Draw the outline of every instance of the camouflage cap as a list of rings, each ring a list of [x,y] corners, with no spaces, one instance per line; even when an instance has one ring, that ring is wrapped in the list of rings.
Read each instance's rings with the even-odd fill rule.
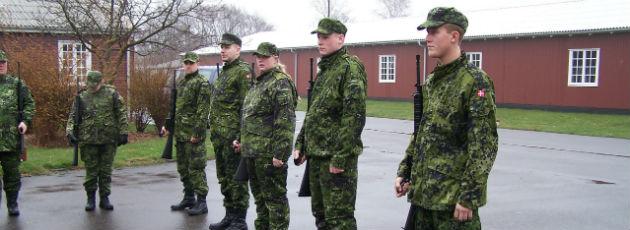
[[[87,79],[89,83],[97,83],[101,81],[102,77],[102,73],[98,71],[89,71],[87,74]]]
[[[241,39],[237,36],[233,34],[228,33],[224,33],[219,44],[221,45],[225,45],[236,44],[240,46],[242,45],[242,43]]]
[[[279,54],[278,49],[275,44],[273,44],[269,42],[263,42],[261,43],[260,43],[257,49],[253,54],[259,56],[278,56]]]
[[[8,57],[6,53],[2,50],[0,50],[0,61],[8,61]]]
[[[193,52],[187,52],[183,57],[183,62],[190,61],[194,63],[198,62],[199,58],[197,54]]]
[[[327,35],[333,33],[346,34],[347,30],[346,26],[341,22],[339,20],[328,18],[324,18],[319,21],[317,29],[311,32],[311,34],[320,33],[318,34],[323,34]]]
[[[448,23],[460,26],[465,31],[467,30],[468,22],[467,18],[459,11],[453,7],[436,7],[431,10],[428,14],[426,21],[417,27],[417,30],[423,30],[427,28],[438,27],[444,24]]]

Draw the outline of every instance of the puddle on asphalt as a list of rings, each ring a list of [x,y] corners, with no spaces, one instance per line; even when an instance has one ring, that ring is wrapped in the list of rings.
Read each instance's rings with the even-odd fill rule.
[[[592,183],[597,184],[607,184],[605,185],[609,184],[613,184],[613,185],[616,183],[606,181],[596,180],[591,180]]]

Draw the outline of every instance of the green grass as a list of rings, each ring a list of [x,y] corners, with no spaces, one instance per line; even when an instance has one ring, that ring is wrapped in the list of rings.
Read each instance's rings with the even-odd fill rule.
[[[572,112],[559,112],[529,109],[497,108],[497,118],[500,122],[500,128],[549,132],[590,136],[610,137],[630,139],[630,115],[599,114]],[[413,103],[406,101],[395,101],[367,100],[367,116],[397,119],[413,120]],[[298,103],[298,110],[304,111],[306,107],[305,99]]]
[[[73,155],[73,148],[48,148],[30,147],[28,150],[28,160],[21,164],[21,173],[27,175],[39,175],[48,174],[54,171],[77,169],[83,168],[83,162],[79,161],[79,166],[75,167],[71,166]],[[160,157],[167,138],[151,138],[134,143],[132,143],[119,147],[115,157],[114,166],[116,168],[138,166],[156,164],[167,162]],[[206,140],[208,155],[208,159],[214,159],[214,154],[211,142]],[[175,158],[175,150],[173,154]]]

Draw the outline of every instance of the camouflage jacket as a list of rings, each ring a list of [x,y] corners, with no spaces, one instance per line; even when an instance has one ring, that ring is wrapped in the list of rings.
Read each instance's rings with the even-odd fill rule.
[[[17,103],[18,95],[17,93],[18,79],[9,75],[0,76],[0,152],[13,152],[17,151],[18,133],[17,126],[18,108]],[[22,91],[24,105],[23,114],[24,121],[30,130],[31,123],[35,110],[35,103],[30,91],[24,82],[22,81],[21,93]]]
[[[197,71],[187,75],[177,80],[177,95],[176,104],[175,127],[175,131],[174,136],[177,141],[184,142],[190,141],[191,137],[195,137],[205,139],[206,135],[206,129],[208,125],[209,103],[211,97],[210,86],[206,78]]]
[[[361,135],[366,119],[367,78],[364,66],[358,58],[347,53],[346,48],[342,49],[328,56],[322,58],[318,64],[319,70],[314,85],[311,97],[311,104],[306,114],[305,120],[296,142],[295,149],[304,149],[306,156],[332,157],[331,162],[332,166],[346,169],[348,158],[361,154],[363,147]]]
[[[119,95],[114,87],[110,85],[103,85],[98,91],[92,92],[84,90],[80,92],[79,101],[74,101],[70,111],[71,111],[67,122],[66,131],[67,134],[72,134],[75,123],[74,117],[78,115],[76,109],[76,103],[80,103],[80,120],[78,140],[80,144],[116,144],[121,134],[127,134],[128,130],[127,111],[122,96]]]
[[[297,104],[297,94],[294,83],[287,74],[281,71],[279,67],[274,67],[258,76],[245,98],[242,110],[241,131],[240,140],[242,145],[241,150],[244,157],[274,157],[285,162],[291,153],[292,147],[293,136],[295,128],[295,108]]]
[[[429,77],[427,82],[423,87],[423,115],[416,138],[411,140],[406,151],[405,157],[399,165],[398,176],[410,179],[412,183],[408,198],[410,202],[428,209],[437,210],[451,210],[457,202],[472,209],[483,206],[486,202],[487,179],[498,150],[498,137],[495,119],[495,95],[493,83],[489,76],[480,69],[469,63],[463,55],[452,63],[437,67]]]
[[[237,59],[229,63],[226,63],[217,79],[213,85],[212,95],[210,107],[210,115],[211,135],[218,136],[228,140],[234,140],[239,136],[240,126],[240,114],[242,105],[250,83],[250,65],[240,59]]]

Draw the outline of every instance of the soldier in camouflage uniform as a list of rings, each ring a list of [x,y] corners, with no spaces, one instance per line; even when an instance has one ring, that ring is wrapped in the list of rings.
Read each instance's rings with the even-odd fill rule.
[[[300,132],[297,139],[293,156],[301,163],[308,157],[309,163],[309,177],[311,193],[311,207],[318,229],[356,229],[357,225],[354,215],[358,173],[357,169],[358,157],[362,152],[363,148],[361,134],[365,123],[367,78],[363,64],[357,57],[349,54],[343,45],[347,28],[337,20],[325,18],[320,21],[316,30],[311,33],[317,33],[319,50],[322,57],[318,65],[319,69],[312,93],[311,104]],[[305,153],[300,152],[303,146]]]
[[[297,93],[293,82],[278,61],[278,50],[274,44],[262,42],[255,53],[257,65],[261,72],[256,78],[252,87],[245,98],[242,111],[240,140],[233,141],[237,151],[241,151],[242,157],[245,159],[250,178],[250,184],[256,205],[257,218],[255,222],[256,229],[260,230],[269,229],[275,230],[282,229],[288,229],[289,223],[289,205],[286,193],[287,167],[287,161],[290,155],[295,127],[295,108],[297,104]]]
[[[89,71],[87,75],[87,89],[80,92],[79,101],[74,101],[66,128],[66,133],[69,140],[73,144],[78,141],[81,155],[81,160],[85,162],[86,173],[84,185],[87,195],[87,203],[85,207],[86,212],[95,210],[95,195],[98,187],[100,198],[99,207],[105,210],[113,210],[113,206],[110,202],[108,197],[111,193],[111,179],[113,163],[117,146],[122,145],[127,143],[128,124],[127,119],[127,112],[122,97],[118,94],[113,86],[104,84],[104,80],[101,73],[96,71]],[[74,137],[73,130],[75,125],[79,125],[79,135]],[[75,124],[74,116],[80,116],[81,120],[81,124]],[[79,103],[81,110],[75,111],[76,103]]]
[[[207,159],[205,142],[206,136],[207,120],[209,108],[210,94],[210,87],[206,78],[199,74],[198,67],[198,55],[193,52],[187,52],[183,58],[185,76],[178,80],[176,85],[178,94],[176,102],[175,129],[177,169],[184,187],[184,197],[180,203],[171,206],[171,210],[175,211],[188,209],[187,211],[189,215],[198,215],[208,213],[206,198],[208,191],[207,181],[205,171]],[[162,126],[162,133],[167,133],[166,128]],[[195,193],[197,197],[195,202]]]
[[[408,193],[408,199],[417,210],[414,217],[415,229],[437,229],[442,230],[467,229],[482,229],[477,210],[486,203],[487,179],[497,153],[498,139],[495,117],[495,98],[493,82],[487,74],[467,60],[465,54],[461,52],[460,44],[468,24],[466,17],[454,8],[437,7],[431,10],[425,22],[419,26],[418,30],[427,29],[427,40],[428,53],[430,57],[439,59],[438,65],[428,78],[427,82],[423,87],[423,114],[418,131],[409,144],[404,158],[400,164],[395,182],[396,195],[400,197]]]
[[[245,219],[249,202],[249,195],[247,183],[234,180],[234,176],[239,163],[240,157],[232,147],[232,141],[240,137],[240,116],[243,100],[249,87],[250,67],[248,63],[241,60],[240,56],[241,39],[234,35],[226,33],[222,35],[221,46],[221,58],[225,63],[217,79],[214,83],[210,107],[211,138],[214,148],[216,159],[216,172],[223,196],[223,204],[226,210],[225,216],[220,222],[211,224],[209,228],[214,230],[227,229],[247,229]]]
[[[35,104],[29,89],[22,81],[21,90],[24,99],[23,122],[17,124],[18,111],[17,103],[18,93],[17,95],[18,78],[11,76],[7,74],[8,60],[7,54],[0,49],[0,162],[3,172],[4,190],[7,198],[7,208],[10,216],[18,216],[19,212],[17,200],[19,191],[21,186],[21,178],[19,170],[20,160],[20,154],[17,146],[19,137],[18,132],[22,134],[26,133],[27,129],[31,124],[35,109]]]

